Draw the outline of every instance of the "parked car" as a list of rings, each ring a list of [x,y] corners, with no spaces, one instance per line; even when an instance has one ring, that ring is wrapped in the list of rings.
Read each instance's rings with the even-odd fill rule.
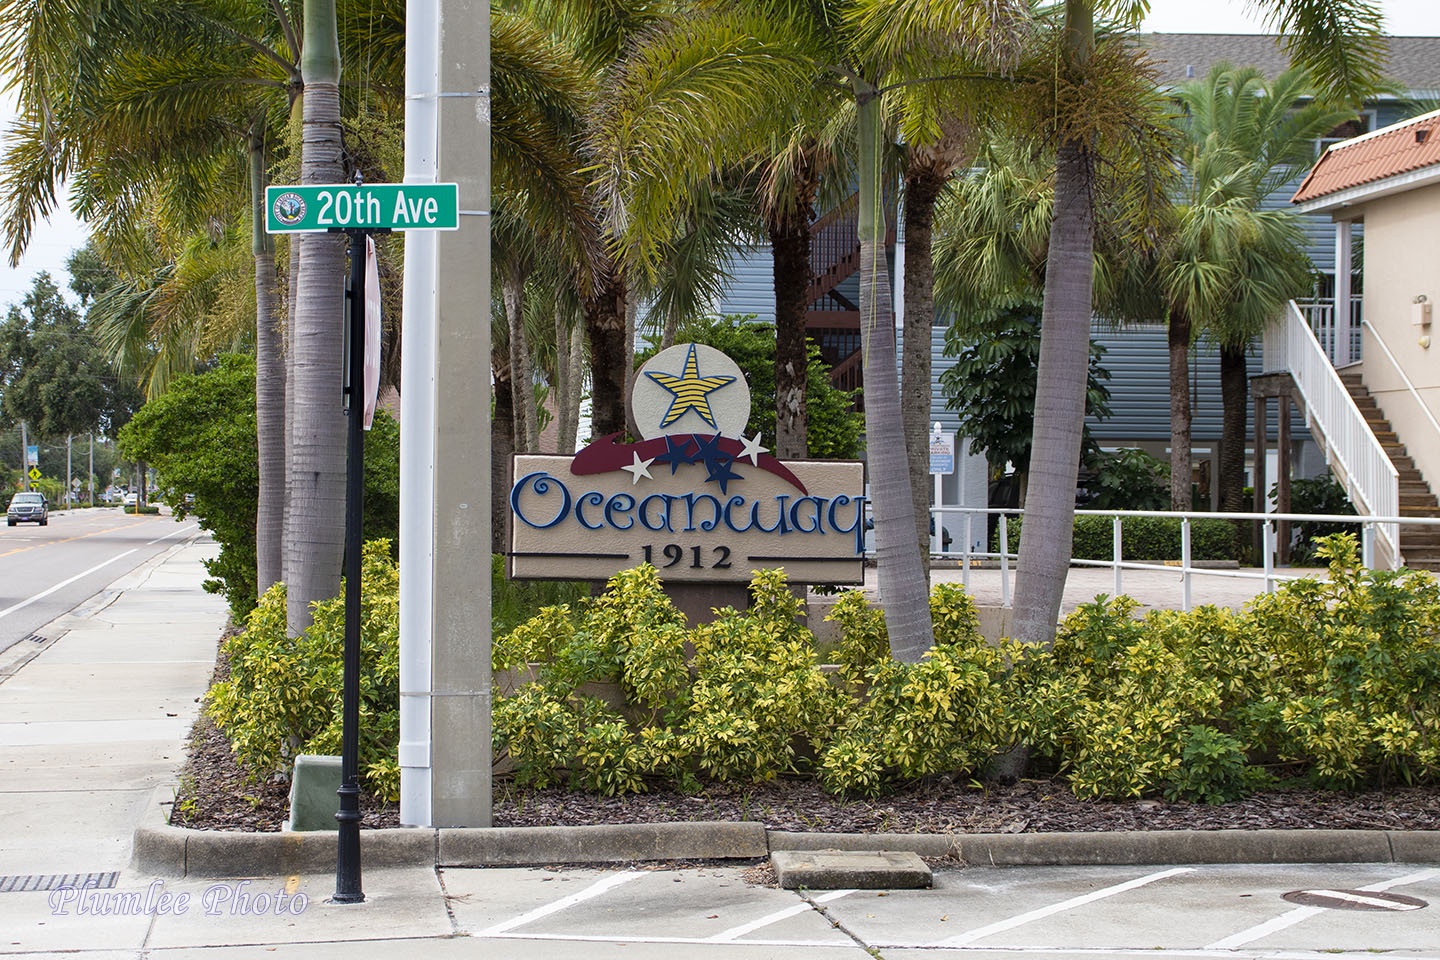
[[[21,522],[35,522],[42,526],[48,525],[48,502],[42,494],[35,492],[20,492],[13,496],[7,509],[7,525],[12,527]]]
[[[138,500],[138,494],[133,492],[125,493],[123,500],[123,507],[133,507],[137,506]]]

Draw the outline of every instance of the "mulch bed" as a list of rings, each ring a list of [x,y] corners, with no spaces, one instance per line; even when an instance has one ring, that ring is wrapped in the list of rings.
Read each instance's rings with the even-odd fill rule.
[[[701,821],[759,821],[772,830],[839,833],[1012,833],[1134,831],[1138,830],[1307,829],[1440,830],[1440,786],[1402,787],[1351,793],[1315,790],[1299,780],[1221,806],[1156,800],[1089,801],[1076,798],[1064,783],[1046,779],[1001,783],[952,782],[947,778],[910,786],[875,800],[843,800],[825,793],[812,780],[784,779],[764,784],[711,783],[694,794],[660,788],[644,794],[607,798],[560,789],[523,790],[497,777],[492,803],[495,826],[546,826]],[[204,714],[195,722],[171,823],[197,829],[254,832],[277,832],[289,812],[287,782],[255,781],[235,760],[226,737]],[[399,827],[398,806],[362,796],[362,828]],[[228,676],[228,663],[222,652],[217,658],[214,682]]]
[[[761,821],[769,829],[810,832],[1002,833],[1126,831],[1138,830],[1309,829],[1440,830],[1440,788],[1404,787],[1355,793],[1320,791],[1296,784],[1218,806],[1157,800],[1087,801],[1076,798],[1062,782],[1026,779],[1012,784],[975,784],[939,781],[912,786],[875,800],[841,800],[823,792],[811,781],[787,779],[760,785],[709,784],[693,795],[663,788],[644,794],[609,798],[557,789],[526,791],[498,779],[494,790],[493,821],[496,826],[620,824],[677,821]],[[201,830],[278,831],[288,811],[288,783],[252,781],[234,760],[224,734],[203,716],[196,725],[171,822]],[[362,798],[363,829],[400,826],[397,806]]]

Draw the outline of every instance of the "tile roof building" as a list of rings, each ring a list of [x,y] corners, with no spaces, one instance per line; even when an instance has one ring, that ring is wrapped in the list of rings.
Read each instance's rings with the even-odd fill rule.
[[[1331,146],[1312,169],[1291,199],[1302,211],[1346,205],[1348,201],[1372,198],[1414,187],[1430,180],[1440,183],[1440,110],[1432,112]]]

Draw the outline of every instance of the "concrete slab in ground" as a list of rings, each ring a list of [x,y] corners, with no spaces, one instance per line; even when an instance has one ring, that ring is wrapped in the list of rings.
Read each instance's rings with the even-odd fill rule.
[[[599,938],[625,942],[657,938],[686,943],[705,942],[782,941],[821,946],[853,942],[808,903],[791,893],[746,882],[739,868],[721,867],[662,871],[646,871],[444,870],[444,883],[458,927],[476,936],[553,939],[562,941]]]
[[[76,957],[74,951],[85,951],[81,956],[86,960],[100,960],[88,951],[103,949],[106,960],[113,955],[110,951],[125,950],[124,956],[134,958],[143,946],[150,923],[149,916],[98,916],[78,913],[74,906],[62,913],[62,893],[50,892],[0,893],[0,955],[19,954],[30,960],[36,955],[48,952]]]
[[[624,943],[505,940],[501,943],[463,938],[424,940],[389,940],[378,942],[295,944],[254,947],[182,949],[163,953],[164,960],[309,960],[392,960],[397,957],[423,956],[428,960],[474,960],[478,957],[511,960],[677,960],[769,960],[782,955],[830,960],[868,960],[872,956],[854,942],[820,950],[810,947],[781,954],[772,946],[733,943],[721,944],[685,944],[679,947],[670,942],[630,941]]]
[[[4,823],[4,839],[0,849],[0,875],[44,875],[122,870],[129,862],[131,847],[130,834],[153,795],[153,787],[130,790],[108,789],[93,791],[77,787],[69,791],[26,792],[0,791],[0,823]],[[0,894],[8,899],[16,894]]]
[[[335,891],[335,874],[261,879],[146,881],[162,884],[168,893],[189,895],[188,909],[157,916],[146,947],[152,949],[293,943],[308,944],[451,936],[455,933],[433,868],[391,868],[363,871],[362,886],[367,900],[358,904],[337,904],[326,901]]]
[[[171,741],[117,742],[105,744],[39,744],[21,748],[8,748],[0,752],[0,798],[12,792],[21,796],[49,791],[68,792],[98,789],[140,789],[174,778],[174,769],[185,756],[183,744],[178,740]],[[11,775],[22,770],[23,777]]]
[[[1272,951],[1330,949],[1360,953],[1370,949],[1440,955],[1440,869],[1398,864],[1165,867],[1020,867],[943,869],[936,872],[934,889],[879,896],[863,893],[828,904],[827,912],[859,939],[891,957],[894,950],[941,947],[957,949],[1031,952],[1046,949],[1115,953],[1156,950],[1186,951],[1239,950]],[[1402,914],[1319,909],[1301,917],[1281,895],[1296,889],[1360,889],[1399,882],[1392,891],[1429,900],[1434,906]]]
[[[864,889],[917,889],[932,886],[932,871],[917,854],[907,851],[852,851],[830,850],[804,851],[783,850],[772,853],[771,861],[781,888],[789,889],[836,890],[845,888]]]

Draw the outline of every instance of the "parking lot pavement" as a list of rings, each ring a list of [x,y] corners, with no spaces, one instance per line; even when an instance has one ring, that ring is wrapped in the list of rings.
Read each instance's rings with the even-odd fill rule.
[[[747,884],[737,868],[646,871],[442,870],[458,930],[478,939],[505,940],[507,956],[522,943],[550,945],[534,955],[596,958],[582,944],[670,944],[683,955],[707,956],[713,946],[755,947],[762,956],[849,955],[855,947],[888,960],[933,960],[937,955],[1045,958],[1148,955],[1199,957],[1257,957],[1386,956],[1440,960],[1440,868],[1409,865],[1353,865],[1141,867],[940,868],[932,890],[788,892]]]
[[[125,873],[116,887],[85,896],[72,892],[0,892],[0,955],[69,956],[72,960],[282,958],[365,960],[423,953],[427,960],[481,956],[523,960],[747,960],[804,958],[926,960],[949,956],[975,960],[1094,960],[1098,957],[1263,958],[1279,960],[1374,957],[1378,952],[1396,960],[1440,960],[1440,867],[1402,864],[1135,867],[938,867],[931,890],[788,891],[754,883],[744,866],[701,866],[647,870],[582,868],[386,869],[365,872],[366,903],[350,905],[328,903],[335,877],[318,875],[248,880],[160,879]]]

